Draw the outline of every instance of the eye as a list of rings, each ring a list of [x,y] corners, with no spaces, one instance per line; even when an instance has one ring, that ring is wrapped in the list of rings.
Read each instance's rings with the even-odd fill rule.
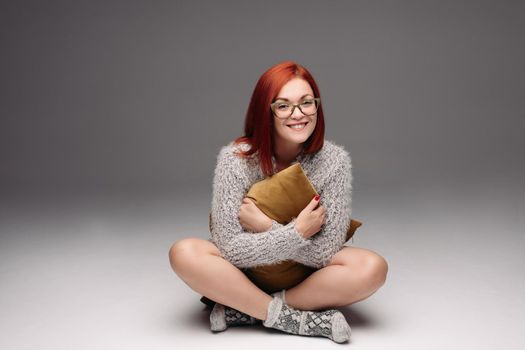
[[[277,105],[277,109],[281,110],[285,110],[289,108],[289,105],[285,103],[281,103]]]
[[[313,104],[314,102],[314,100],[312,100],[308,99],[310,100],[305,100],[300,104],[304,106],[309,106]]]

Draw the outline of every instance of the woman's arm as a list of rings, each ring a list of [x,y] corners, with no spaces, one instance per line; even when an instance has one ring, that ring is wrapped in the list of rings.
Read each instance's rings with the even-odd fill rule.
[[[351,198],[352,186],[351,159],[347,151],[343,150],[342,156],[337,163],[330,175],[330,178],[325,185],[319,192],[321,196],[320,205],[324,206],[326,210],[325,224],[321,225],[321,230],[310,238],[311,244],[300,248],[296,251],[293,260],[297,261],[303,264],[317,268],[325,267],[331,259],[343,246],[346,240],[347,231],[350,225],[351,215]]]
[[[239,208],[250,184],[239,158],[233,154],[232,146],[224,146],[219,153],[218,160],[214,175],[213,186],[213,195],[211,207],[211,230],[212,240],[217,246],[223,257],[239,268],[244,268],[275,263],[289,259],[290,256],[294,256],[297,249],[309,245],[310,241],[303,238],[295,228],[295,220],[283,226],[259,233],[252,233],[244,231],[238,219]]]
[[[262,210],[258,208],[254,201],[250,198],[244,197],[241,204],[239,213],[238,217],[241,225],[245,231],[257,233],[267,231],[272,229],[272,221]]]

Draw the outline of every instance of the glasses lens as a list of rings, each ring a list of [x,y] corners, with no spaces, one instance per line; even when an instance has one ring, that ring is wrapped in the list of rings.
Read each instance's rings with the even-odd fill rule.
[[[300,105],[300,108],[303,113],[307,115],[310,115],[315,113],[317,109],[317,104],[315,100],[313,99],[309,99],[307,100],[303,100]]]
[[[274,105],[274,111],[277,116],[281,118],[286,118],[291,114],[292,106],[290,103],[284,102],[279,102]]]

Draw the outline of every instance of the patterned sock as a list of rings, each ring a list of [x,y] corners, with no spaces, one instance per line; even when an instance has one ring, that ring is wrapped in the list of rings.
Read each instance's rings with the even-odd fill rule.
[[[224,331],[228,326],[254,325],[258,320],[255,318],[230,307],[217,303],[216,303],[210,315],[210,327],[212,331],[217,332]]]
[[[291,334],[313,336],[322,336],[327,337],[338,343],[342,343],[350,339],[351,329],[342,313],[337,310],[329,310],[317,312],[313,311],[305,311],[293,309],[284,302],[284,291],[272,294],[273,298],[269,305],[267,319],[262,323],[265,327],[277,329]]]

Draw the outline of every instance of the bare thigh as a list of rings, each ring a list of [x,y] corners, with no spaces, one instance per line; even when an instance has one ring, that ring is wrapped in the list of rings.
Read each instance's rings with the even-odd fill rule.
[[[366,298],[375,292],[385,281],[388,266],[385,259],[378,254],[368,249],[344,246],[325,267],[316,271],[302,282],[286,292],[286,301],[293,307],[306,310],[318,310],[328,308],[333,308],[351,304]]]

